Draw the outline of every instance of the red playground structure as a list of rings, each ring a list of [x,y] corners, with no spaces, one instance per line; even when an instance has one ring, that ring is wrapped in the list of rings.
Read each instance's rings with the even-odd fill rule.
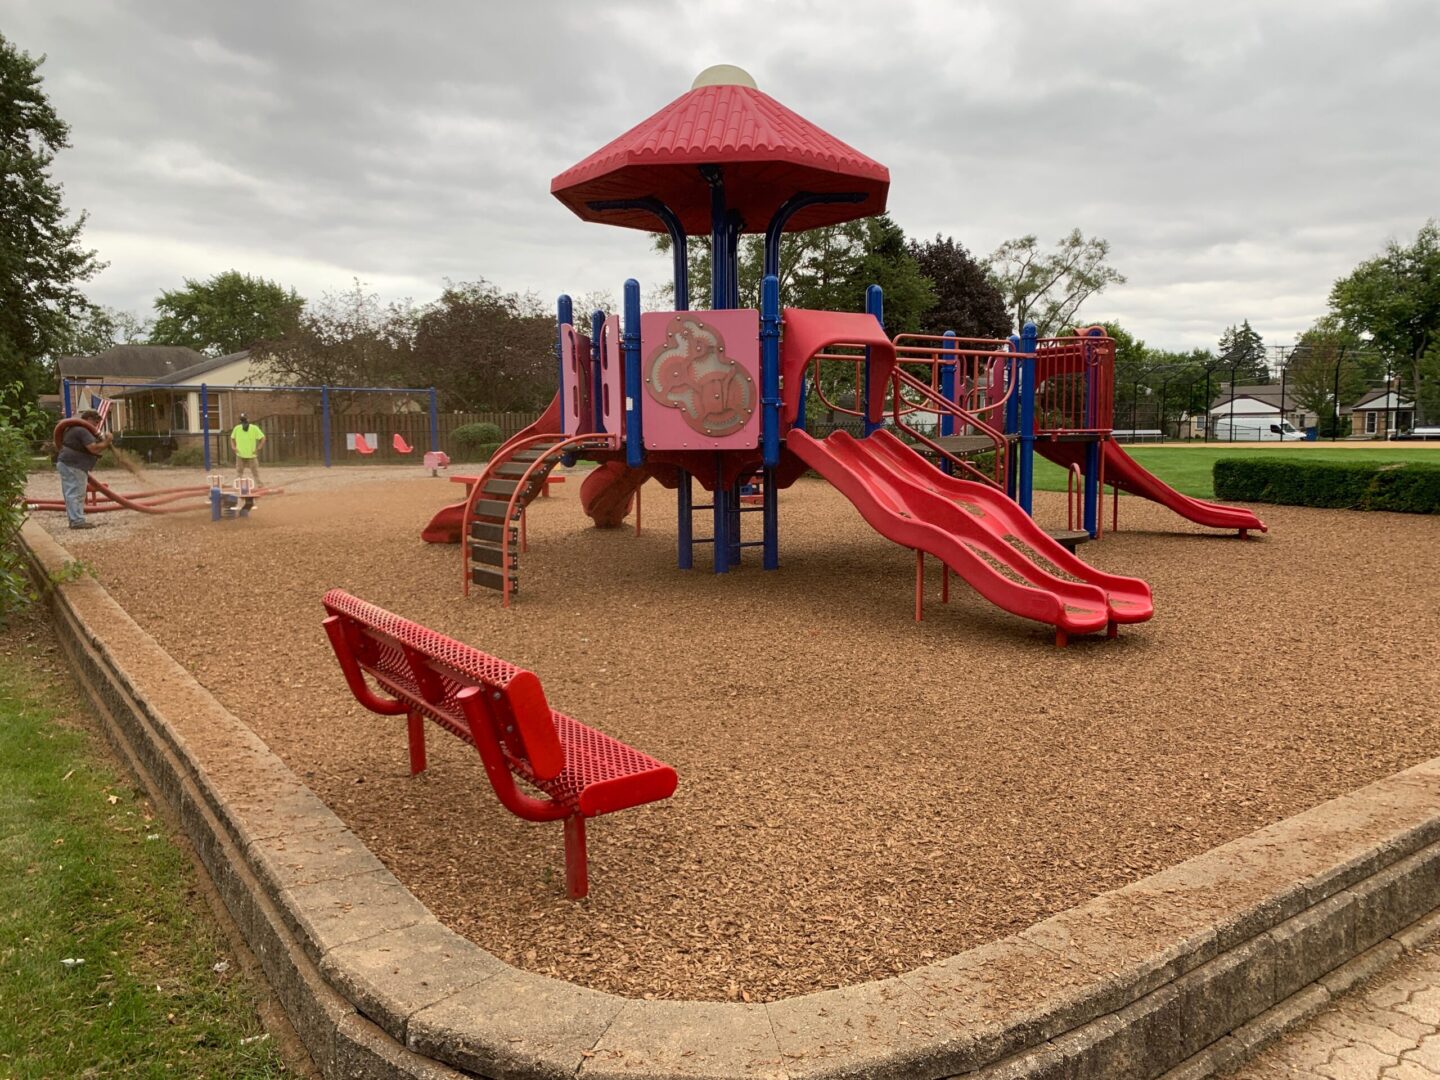
[[[1147,620],[1154,611],[1146,583],[1098,571],[1074,555],[1075,544],[1101,533],[1100,492],[1103,484],[1157,501],[1195,522],[1245,534],[1266,528],[1252,513],[1184,497],[1148,473],[1111,440],[1115,343],[1096,327],[1041,340],[1030,323],[1008,341],[885,332],[882,290],[871,285],[864,313],[782,308],[779,281],[781,235],[875,215],[885,209],[889,171],[767,96],[739,69],[723,66],[703,72],[690,91],[553,180],[551,192],[582,219],[667,234],[672,241],[675,311],[641,313],[639,282],[625,282],[623,316],[597,311],[577,322],[568,295],[558,303],[559,392],[542,417],[497,450],[464,502],[441,510],[423,533],[426,541],[461,543],[464,582],[498,589],[507,605],[518,587],[523,513],[555,465],[584,457],[599,463],[581,484],[581,505],[598,527],[624,522],[649,479],[678,491],[678,567],[692,568],[696,546],[709,545],[716,574],[738,566],[744,547],[760,547],[765,570],[779,568],[778,492],[812,469],[834,485],[880,534],[916,552],[916,618],[920,617],[925,554],[941,560],[947,597],[950,571],[1005,611],[1053,626],[1057,641]],[[1032,466],[1036,451],[1067,468],[1080,483],[1082,529],[1046,531],[1032,521]],[[739,307],[739,237],[763,231],[765,262],[759,309]],[[712,272],[709,311],[689,311],[687,244],[696,235],[709,236]],[[807,399],[812,392],[826,409],[857,418],[859,437],[840,431],[820,439],[807,432]],[[826,400],[821,375],[838,364],[855,373],[855,408]],[[741,541],[741,513],[762,514],[762,539]],[[695,514],[709,510],[710,536],[696,536]],[[695,503],[696,483],[711,500]]]

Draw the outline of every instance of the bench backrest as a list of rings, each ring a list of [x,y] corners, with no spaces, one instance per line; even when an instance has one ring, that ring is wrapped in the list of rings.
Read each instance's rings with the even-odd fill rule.
[[[540,780],[554,779],[565,767],[565,753],[538,676],[397,615],[339,589],[331,589],[322,600],[327,612],[338,621],[347,649],[360,668],[397,699],[469,742],[476,742],[458,696],[468,688],[476,688],[494,736],[507,755],[528,763],[529,771]],[[362,692],[352,684],[351,688],[363,702]]]

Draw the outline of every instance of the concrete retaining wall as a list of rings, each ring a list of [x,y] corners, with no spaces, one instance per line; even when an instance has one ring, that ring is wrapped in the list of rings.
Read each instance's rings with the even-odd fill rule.
[[[1206,1076],[1241,1057],[1428,933],[1440,900],[1440,758],[1407,770],[1036,924],[1023,932],[892,979],[760,1005],[630,1000],[516,970],[440,924],[253,732],[194,680],[92,580],[78,580],[49,591],[53,618],[73,668],[118,745],[178,818],[312,1057],[327,1077],[366,1078],[751,1078],[947,1078],[1065,1080]],[[32,522],[22,534],[38,580],[64,565],[68,555]]]

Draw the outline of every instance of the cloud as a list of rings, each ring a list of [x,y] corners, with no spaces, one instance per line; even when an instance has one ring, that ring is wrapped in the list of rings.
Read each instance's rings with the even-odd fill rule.
[[[1200,7],[1108,0],[1092,2],[678,3],[626,0],[580,9],[559,3],[398,5],[369,0],[198,5],[180,0],[0,0],[7,36],[26,51],[47,53],[46,85],[73,138],[54,166],[71,208],[89,210],[88,239],[112,265],[91,284],[97,301],[142,312],[161,289],[231,268],[275,278],[312,296],[363,279],[389,296],[434,297],[445,279],[488,278],[508,289],[614,293],[629,275],[651,288],[669,273],[643,234],[582,223],[548,196],[549,179],[679,95],[709,63],[741,63],[767,92],[892,169],[891,212],[911,235],[952,234],[980,255],[1025,232],[1055,240],[1075,227],[1107,239],[1128,283],[1096,298],[1086,316],[1117,318],[1150,343],[1177,348],[1212,344],[1226,325],[1248,317],[1272,344],[1286,343],[1324,309],[1330,284],[1394,236],[1407,237],[1439,210],[1440,138],[1431,113],[1440,95],[1440,7],[1427,0],[1328,3],[1216,1]]]

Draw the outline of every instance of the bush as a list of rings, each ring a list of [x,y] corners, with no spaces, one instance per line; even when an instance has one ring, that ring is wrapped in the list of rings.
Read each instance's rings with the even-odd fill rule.
[[[175,451],[168,457],[168,463],[173,466],[188,467],[203,467],[204,461],[204,456],[202,448],[197,446],[186,446]]]
[[[34,407],[24,404],[14,406],[0,402],[0,625],[6,623],[11,615],[29,602],[32,594],[23,558],[18,545],[18,533],[27,516],[23,501],[31,457],[32,433],[37,424]],[[21,395],[23,388],[16,384],[6,396],[14,400]]]
[[[1440,464],[1323,461],[1253,457],[1221,459],[1213,467],[1214,488],[1218,499],[1330,508],[1440,514]]]
[[[478,422],[457,427],[451,434],[451,440],[456,447],[466,448],[503,443],[503,433],[498,425],[486,422]]]

